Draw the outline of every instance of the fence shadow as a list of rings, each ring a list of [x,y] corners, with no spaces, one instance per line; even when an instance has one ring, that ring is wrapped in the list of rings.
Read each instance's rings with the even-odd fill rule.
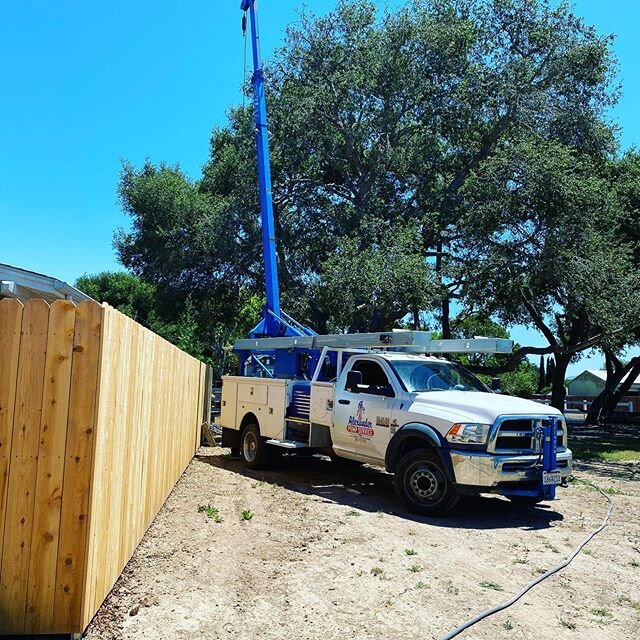
[[[274,469],[254,471],[246,468],[240,461],[223,454],[221,449],[203,447],[195,458],[198,462],[234,472],[257,481],[265,481],[305,495],[318,497],[324,501],[370,512],[383,512],[406,520],[438,527],[477,530],[504,528],[517,528],[525,530],[537,530],[549,528],[552,522],[562,520],[563,516],[551,507],[543,504],[533,508],[516,505],[498,496],[464,497],[446,517],[440,518],[418,516],[407,511],[395,494],[391,475],[378,468],[350,463],[336,463],[323,456],[284,456]]]

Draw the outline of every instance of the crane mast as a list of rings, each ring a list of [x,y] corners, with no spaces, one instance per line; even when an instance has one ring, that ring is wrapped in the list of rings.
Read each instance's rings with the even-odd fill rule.
[[[257,161],[265,279],[266,301],[261,320],[251,332],[251,337],[271,337],[305,335],[314,335],[311,330],[301,325],[282,312],[280,305],[275,236],[275,229],[272,196],[272,191],[265,91],[265,79],[260,57],[260,44],[257,17],[256,0],[242,0],[241,8],[245,13],[243,17],[243,31],[246,31],[246,15],[249,14],[253,67],[252,83],[257,155]]]

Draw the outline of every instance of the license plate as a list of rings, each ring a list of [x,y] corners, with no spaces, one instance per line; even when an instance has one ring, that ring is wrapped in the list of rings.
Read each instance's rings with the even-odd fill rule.
[[[558,485],[562,483],[562,479],[560,471],[553,471],[551,472],[547,471],[543,471],[543,485]]]

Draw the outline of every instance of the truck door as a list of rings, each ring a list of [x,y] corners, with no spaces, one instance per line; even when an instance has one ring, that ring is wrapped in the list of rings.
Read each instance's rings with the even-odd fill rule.
[[[351,453],[379,462],[383,462],[390,437],[390,424],[396,401],[396,392],[391,382],[391,377],[385,362],[364,356],[355,359],[341,377],[336,388],[336,402],[334,406],[334,421],[332,436],[335,452]],[[362,375],[362,382],[356,390],[348,388],[348,371],[359,371]]]

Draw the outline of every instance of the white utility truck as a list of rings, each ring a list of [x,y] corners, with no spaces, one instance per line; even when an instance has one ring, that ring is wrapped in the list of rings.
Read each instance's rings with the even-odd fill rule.
[[[237,451],[248,468],[256,469],[273,463],[277,453],[310,450],[381,467],[394,474],[397,492],[409,510],[423,515],[442,515],[452,508],[462,494],[500,493],[517,502],[532,504],[553,496],[554,485],[563,484],[571,471],[571,452],[567,447],[567,429],[562,413],[555,409],[529,400],[494,393],[476,377],[457,363],[427,354],[461,352],[511,352],[511,341],[498,339],[433,340],[428,332],[401,332],[249,339],[236,341],[235,349],[240,355],[244,375],[223,377],[221,410],[222,444]],[[275,377],[272,365],[279,356],[311,353],[318,352],[309,380],[290,369],[290,377]],[[554,457],[545,470],[543,463],[545,437]]]

